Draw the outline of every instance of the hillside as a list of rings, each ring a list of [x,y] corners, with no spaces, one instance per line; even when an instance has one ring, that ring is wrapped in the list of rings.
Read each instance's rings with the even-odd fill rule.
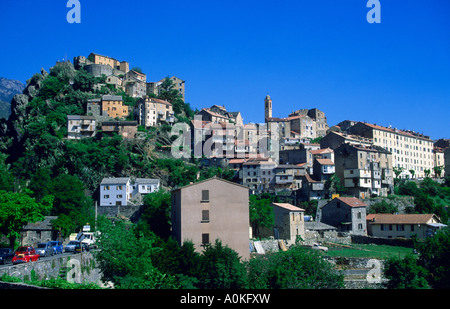
[[[3,120],[0,129],[0,168],[3,172],[0,177],[0,189],[18,191],[31,190],[33,195],[38,201],[48,195],[56,196],[50,215],[59,216],[72,231],[92,219],[94,200],[98,198],[98,187],[104,177],[128,177],[159,178],[164,189],[169,189],[214,176],[233,177],[218,168],[203,169],[196,160],[181,160],[171,159],[170,151],[163,151],[161,146],[170,145],[170,127],[155,127],[142,132],[142,138],[126,140],[119,136],[100,136],[77,140],[67,139],[67,115],[86,115],[86,105],[88,100],[106,94],[122,95],[125,104],[133,106],[137,100],[128,96],[121,90],[102,86],[103,78],[97,78],[83,70],[76,70],[70,62],[59,62],[48,72],[42,70],[31,77],[22,93],[15,95],[11,102],[11,115],[7,121]],[[189,121],[192,112],[187,104],[181,103],[175,115],[176,121]]]
[[[8,79],[0,76],[0,118],[8,119],[10,112],[10,104],[12,99],[14,95],[22,93],[25,86],[22,82],[15,80]]]

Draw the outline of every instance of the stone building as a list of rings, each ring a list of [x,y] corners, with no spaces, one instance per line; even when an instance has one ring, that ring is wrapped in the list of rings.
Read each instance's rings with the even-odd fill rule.
[[[253,159],[249,160],[242,165],[243,170],[242,175],[243,175],[242,184],[252,190],[253,194],[258,194],[266,192],[269,192],[273,182],[275,174],[274,173],[274,168],[278,165],[270,159]]]
[[[271,205],[273,209],[274,214],[274,218],[273,235],[267,235],[266,237],[272,236],[276,239],[284,240],[290,245],[295,244],[297,237],[302,237],[300,238],[305,239],[305,223],[304,214],[305,210],[288,203],[272,203]]]
[[[216,240],[220,240],[224,246],[226,245],[237,252],[244,260],[248,260],[250,256],[249,249],[250,228],[249,217],[249,192],[248,188],[216,177],[185,186],[172,191],[172,235],[177,242],[181,245],[186,241],[192,241],[197,252],[202,252],[205,245],[214,244]]]
[[[141,98],[145,97],[147,93],[146,82],[146,74],[138,72],[134,70],[129,70],[125,75],[123,83],[125,90],[126,93],[130,96],[136,98]]]
[[[57,219],[57,216],[45,216],[44,220],[33,223],[29,223],[24,226],[20,234],[22,239],[20,239],[21,245],[28,246],[26,245],[36,246],[37,243],[46,242],[54,240],[57,240],[58,236],[59,236],[57,231],[53,229],[52,221]]]
[[[352,135],[336,131],[331,131],[326,134],[320,141],[321,148],[328,148],[335,149],[344,144],[361,145],[359,146],[369,147],[373,146],[373,139],[356,135]]]
[[[114,58],[108,56],[104,56],[96,53],[92,53],[86,58],[95,64],[98,64],[107,65],[115,69],[122,71],[126,73],[129,71],[129,63],[125,61],[121,61],[121,62]]]
[[[116,133],[126,139],[132,139],[136,137],[137,133],[137,121],[103,121],[101,127],[103,136],[104,135],[111,135],[114,133]]]
[[[335,150],[335,164],[336,174],[340,179],[342,183],[347,190],[347,194],[353,195],[363,199],[373,195],[382,196],[386,196],[393,192],[393,163],[392,154],[383,148],[374,146],[372,147],[366,147],[348,144],[343,144]]]
[[[351,197],[337,197],[322,206],[318,212],[318,216],[317,221],[336,227],[338,231],[345,232],[356,235],[367,235],[366,216],[366,207],[367,205],[357,198]]]
[[[273,117],[273,113],[272,100],[268,94],[265,99],[264,103],[265,117],[265,122],[268,126],[268,130],[272,132],[273,135],[277,135],[279,139],[291,137],[292,132],[296,133],[298,138],[304,138],[313,139],[324,136],[329,128],[324,112],[321,111],[315,108],[310,110],[306,109],[298,110],[291,113],[288,117],[284,118]]]
[[[173,85],[173,89],[177,90],[177,91],[181,96],[184,102],[185,98],[185,81],[175,76],[170,77],[172,78],[168,78],[172,81]],[[164,78],[157,82],[150,82],[146,83],[146,90],[148,94],[152,93],[158,96],[161,92],[161,86],[165,79],[166,78]]]

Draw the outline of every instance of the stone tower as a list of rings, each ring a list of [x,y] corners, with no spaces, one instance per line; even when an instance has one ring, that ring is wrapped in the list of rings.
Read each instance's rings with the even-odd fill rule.
[[[265,119],[270,118],[272,118],[272,101],[269,95],[267,95],[265,99]]]

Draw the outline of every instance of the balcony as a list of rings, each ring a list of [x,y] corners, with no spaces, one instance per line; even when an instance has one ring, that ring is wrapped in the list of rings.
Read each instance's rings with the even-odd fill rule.
[[[344,178],[371,178],[371,172],[370,170],[356,169],[347,169],[345,170],[344,171]]]
[[[335,172],[335,167],[333,166],[323,166],[322,169],[322,173],[325,174],[334,174]]]
[[[315,191],[319,191],[324,190],[324,184],[322,183],[313,183],[312,186],[312,190]]]
[[[292,183],[294,178],[293,177],[292,175],[277,175],[276,174],[275,179],[276,184],[288,184]]]

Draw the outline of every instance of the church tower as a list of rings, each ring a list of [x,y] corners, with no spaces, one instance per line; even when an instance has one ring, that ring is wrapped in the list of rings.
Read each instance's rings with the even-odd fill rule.
[[[265,99],[265,119],[270,118],[272,118],[272,101],[269,95],[267,95]]]

